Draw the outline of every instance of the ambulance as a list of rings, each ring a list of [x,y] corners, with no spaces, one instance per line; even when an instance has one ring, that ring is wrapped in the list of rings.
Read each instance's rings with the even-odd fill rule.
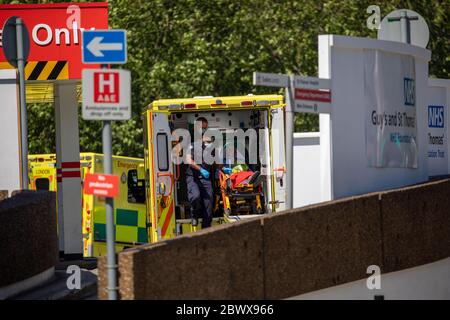
[[[113,174],[118,175],[120,179],[119,194],[114,200],[116,252],[130,247],[148,242],[148,221],[146,213],[144,163],[143,159],[118,156],[113,156]],[[83,194],[83,185],[79,185],[82,191],[82,216],[83,252],[84,257],[98,257],[106,254],[106,215],[104,198],[91,195]],[[29,188],[35,190],[57,191],[57,180],[56,157],[53,153],[44,155],[29,155]],[[82,184],[86,173],[103,173],[103,154],[89,153],[80,153],[80,160]]]
[[[208,127],[223,135],[223,141],[230,141],[226,137],[244,138],[245,148],[256,147],[257,160],[252,169],[257,170],[263,178],[260,188],[262,194],[258,198],[256,211],[252,209],[250,214],[238,214],[240,204],[248,207],[244,198],[233,207],[228,204],[229,199],[220,195],[218,188],[214,189],[215,206],[213,224],[218,224],[253,217],[257,214],[266,214],[281,211],[285,208],[285,175],[284,110],[283,95],[247,95],[245,96],[215,97],[199,97],[180,99],[166,99],[154,101],[148,106],[143,114],[144,141],[145,182],[150,241],[154,242],[197,230],[200,227],[193,227],[190,218],[190,205],[187,199],[187,191],[185,175],[186,164],[173,160],[183,152],[182,140],[178,135],[179,129],[185,129],[194,137],[194,125],[197,118],[207,118]],[[256,140],[250,143],[251,132],[256,132]]]

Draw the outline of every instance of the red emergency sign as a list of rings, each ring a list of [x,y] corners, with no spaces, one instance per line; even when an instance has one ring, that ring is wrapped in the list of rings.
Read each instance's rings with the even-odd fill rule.
[[[117,175],[99,174],[91,174],[87,173],[84,180],[84,193],[93,195],[97,196],[108,197],[112,198],[118,196],[119,186],[119,178]]]
[[[305,100],[310,101],[325,102],[330,103],[331,101],[331,92],[322,90],[310,89],[296,88],[295,91],[295,99],[298,100]]]
[[[100,71],[94,73],[94,103],[120,103],[120,96],[119,78],[120,74],[116,72]]]
[[[69,79],[81,79],[81,68],[88,67],[81,62],[81,34],[82,30],[94,29],[108,29],[108,6],[107,2],[96,2],[94,3],[61,3],[39,4],[22,4],[0,5],[0,28],[2,28],[7,19],[12,16],[17,16],[22,18],[29,32],[30,44],[30,53],[28,61],[52,61],[67,62],[69,71]],[[6,58],[4,57],[3,50],[0,50],[0,62],[6,62]],[[96,65],[89,65],[88,68],[96,68]]]

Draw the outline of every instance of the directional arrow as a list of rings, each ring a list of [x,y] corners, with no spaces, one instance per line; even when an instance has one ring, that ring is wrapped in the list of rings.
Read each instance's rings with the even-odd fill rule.
[[[104,55],[102,51],[119,51],[123,50],[123,44],[121,43],[102,43],[103,38],[105,37],[95,37],[87,44],[86,48],[96,57],[104,57]]]
[[[86,64],[125,64],[127,61],[127,51],[126,30],[83,30],[82,35],[82,62]]]

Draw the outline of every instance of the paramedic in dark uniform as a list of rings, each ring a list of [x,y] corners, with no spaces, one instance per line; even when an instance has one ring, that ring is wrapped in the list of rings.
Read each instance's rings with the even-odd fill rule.
[[[202,228],[206,228],[211,226],[213,211],[213,188],[211,180],[212,165],[204,163],[203,158],[203,151],[207,148],[210,143],[210,137],[205,137],[204,134],[208,127],[208,123],[206,119],[201,117],[195,121],[201,121],[202,135],[202,139],[195,140],[190,146],[190,154],[186,155],[186,160],[188,167],[186,171],[187,197],[191,207],[191,213],[192,225],[195,226],[198,224],[198,218],[202,217]],[[195,159],[202,159],[200,163],[195,163]]]

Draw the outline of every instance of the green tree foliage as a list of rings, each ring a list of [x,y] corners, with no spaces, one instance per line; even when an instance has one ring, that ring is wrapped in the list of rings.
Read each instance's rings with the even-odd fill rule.
[[[309,0],[155,0],[109,0],[109,28],[119,28],[128,30],[128,50],[129,62],[123,67],[132,70],[133,119],[128,122],[115,122],[114,127],[114,153],[132,156],[142,156],[142,128],[141,113],[152,100],[163,98],[188,97],[196,95],[236,95],[252,93],[277,93],[275,88],[252,87],[252,71],[299,74],[317,76],[317,38],[319,34],[337,34],[376,38],[376,32],[366,27],[367,14],[366,9],[370,4],[378,4],[372,0],[329,0],[325,1]],[[450,0],[420,0],[411,1],[395,0],[386,0],[378,3],[383,17],[394,9],[407,8],[417,11],[427,20],[430,28],[430,48],[434,52],[430,67],[430,76],[450,78],[449,36],[450,32]],[[53,144],[54,134],[53,123],[53,108],[30,106],[30,148],[32,152],[47,152]],[[80,144],[83,151],[100,151],[101,123],[80,121]],[[295,124],[296,131],[318,131],[318,116],[296,115]],[[29,3],[46,2],[28,0]]]

